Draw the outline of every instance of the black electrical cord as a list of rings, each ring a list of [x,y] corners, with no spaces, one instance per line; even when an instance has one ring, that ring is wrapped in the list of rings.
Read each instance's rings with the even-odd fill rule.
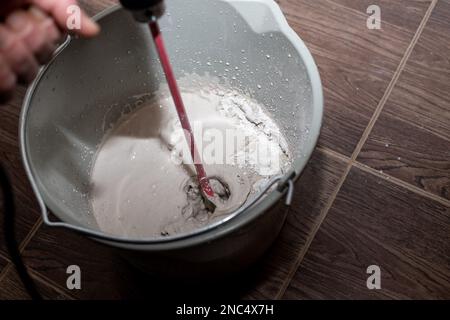
[[[4,233],[5,241],[10,257],[25,288],[33,300],[43,300],[37,289],[33,280],[29,274],[22,259],[22,257],[19,249],[19,245],[15,236],[15,204],[12,186],[5,170],[0,162],[0,186],[2,190],[3,196],[4,224]]]

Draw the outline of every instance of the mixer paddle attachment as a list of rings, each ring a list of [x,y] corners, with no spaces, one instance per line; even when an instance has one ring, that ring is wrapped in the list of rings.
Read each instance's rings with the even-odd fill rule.
[[[195,168],[202,196],[207,210],[213,213],[216,208],[214,201],[215,195],[203,165],[195,142],[193,133],[180,92],[165,46],[157,20],[160,17],[164,14],[165,6],[163,0],[120,0],[123,7],[131,11],[136,21],[144,23],[149,23],[150,28],[153,38],[168,84],[185,136],[187,142],[190,148],[191,155]]]
[[[191,156],[193,161],[201,191],[206,207],[210,212],[214,212],[216,207],[214,203],[215,194],[211,186],[202,162],[196,145],[192,128],[189,121],[177,82],[171,66],[158,23],[155,18],[150,24],[150,28],[155,44],[169,87],[185,136],[187,142],[190,148]]]

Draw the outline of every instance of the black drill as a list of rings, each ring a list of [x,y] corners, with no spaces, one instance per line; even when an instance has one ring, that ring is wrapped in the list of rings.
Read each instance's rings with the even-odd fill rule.
[[[136,21],[144,23],[147,23],[155,19],[160,18],[164,14],[165,10],[165,5],[164,0],[120,0],[123,7],[128,10],[131,11]]]

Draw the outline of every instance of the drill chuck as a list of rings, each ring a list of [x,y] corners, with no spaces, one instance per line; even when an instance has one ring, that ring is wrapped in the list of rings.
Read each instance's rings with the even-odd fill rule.
[[[133,16],[138,22],[147,23],[155,18],[160,18],[164,14],[165,10],[165,5],[164,0],[119,0],[124,8],[132,12]]]

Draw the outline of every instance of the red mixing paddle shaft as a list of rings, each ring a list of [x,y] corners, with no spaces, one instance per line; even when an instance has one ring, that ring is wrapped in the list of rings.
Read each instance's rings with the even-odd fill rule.
[[[194,136],[186,111],[175,76],[172,69],[160,30],[157,21],[151,21],[150,26],[152,34],[162,65],[177,112],[187,141],[190,146],[191,154],[197,174],[199,183],[204,195],[210,198],[214,197],[214,192],[211,187],[199,154],[197,147],[195,143]]]

